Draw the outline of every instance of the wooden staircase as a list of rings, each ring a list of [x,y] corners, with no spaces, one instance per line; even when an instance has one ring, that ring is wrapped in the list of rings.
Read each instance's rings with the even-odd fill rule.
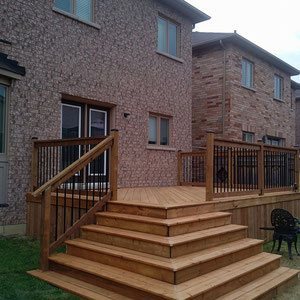
[[[280,256],[262,252],[262,241],[247,238],[247,227],[231,224],[231,213],[203,211],[204,206],[190,205],[174,207],[164,207],[128,204],[119,202],[108,202],[106,212],[96,213],[96,224],[81,226],[81,238],[66,241],[67,249],[66,253],[53,254],[50,258],[50,270],[45,272],[38,270],[28,272],[32,275],[86,299],[136,299],[140,300],[173,299],[271,299],[284,288],[298,282],[298,271],[280,267]]]

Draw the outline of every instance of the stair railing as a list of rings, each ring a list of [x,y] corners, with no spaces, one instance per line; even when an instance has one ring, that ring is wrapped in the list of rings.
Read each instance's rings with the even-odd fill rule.
[[[113,130],[110,136],[105,139],[95,146],[82,156],[40,187],[31,193],[31,197],[41,201],[41,222],[42,226],[41,247],[40,259],[41,269],[45,271],[49,269],[49,256],[69,238],[79,235],[80,227],[92,221],[96,212],[102,209],[107,201],[117,199],[118,139],[118,130]]]

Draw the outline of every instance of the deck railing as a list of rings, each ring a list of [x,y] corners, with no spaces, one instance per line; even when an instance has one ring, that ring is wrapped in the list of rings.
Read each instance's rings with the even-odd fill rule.
[[[299,180],[299,153],[297,149],[283,147],[271,146],[260,143],[250,143],[235,141],[231,141],[215,138],[213,134],[209,132],[207,146],[207,161],[206,194],[207,201],[215,198],[238,195],[258,194],[262,195],[266,192],[285,191],[291,191],[297,188]]]
[[[285,191],[291,191],[298,188],[299,180],[299,150],[292,148],[272,146],[261,143],[248,143],[240,141],[232,141],[218,138],[212,133],[208,133],[207,140],[206,150],[201,150],[197,152],[178,152],[178,185],[202,186],[206,186],[206,200],[209,201],[215,198],[240,195],[258,194],[261,195],[268,192]]]
[[[105,139],[105,136],[100,138],[84,138],[68,139],[46,140],[41,140],[33,139],[32,160],[32,180],[31,187],[32,191],[36,190],[36,189],[44,184],[91,149]],[[104,160],[104,157],[100,159]]]
[[[76,160],[67,166],[60,172],[27,196],[40,202],[42,211],[41,216],[42,231],[41,246],[41,270],[47,270],[49,266],[49,255],[52,253],[70,237],[78,235],[81,226],[90,222],[96,212],[102,209],[105,204],[109,199],[116,200],[117,194],[118,143],[118,131],[112,131],[111,135],[104,139]],[[76,140],[76,146],[90,145],[90,141],[84,139],[81,145]],[[105,154],[108,158],[107,162],[109,168],[104,168],[105,162]],[[109,174],[105,171],[109,169]],[[47,146],[44,142],[43,146]],[[50,142],[49,146],[53,146]]]
[[[202,149],[194,152],[184,152],[178,151],[178,185],[204,186],[205,186],[205,169],[206,163],[205,159],[206,155],[206,149]]]

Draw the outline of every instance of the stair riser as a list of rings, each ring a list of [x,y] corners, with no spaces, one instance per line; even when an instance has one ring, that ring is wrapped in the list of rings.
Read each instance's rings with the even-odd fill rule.
[[[107,204],[107,211],[134,215],[145,216],[164,219],[167,218],[167,210],[163,208],[147,207],[140,206],[124,205],[111,202]]]
[[[210,236],[203,239],[190,242],[174,246],[171,249],[171,258],[175,258],[180,256],[209,248],[230,242],[245,238],[247,233],[247,229],[241,229],[236,231],[230,232],[228,232],[214,236]]]
[[[98,218],[97,216],[97,224],[100,225],[117,228],[136,231],[141,232],[154,234],[164,236],[168,236],[168,226],[164,225],[151,224],[143,222],[139,222],[128,220],[112,218],[103,216],[99,216]]]
[[[263,295],[253,298],[256,300],[270,300],[274,299],[274,297],[281,294],[289,288],[298,284],[299,284],[299,280],[297,275],[284,282],[277,287],[269,291]]]
[[[61,274],[65,275],[70,276],[77,279],[103,288],[117,293],[136,300],[146,299],[149,300],[153,300],[172,299],[166,297],[166,298],[154,295],[132,287],[126,285],[121,283],[117,283],[108,279],[104,278],[79,270],[53,262],[50,262],[50,269]]]
[[[179,217],[192,216],[194,215],[207,213],[214,212],[215,210],[215,208],[213,204],[209,203],[206,203],[204,204],[193,206],[180,207],[174,208],[169,208],[167,212],[167,218],[170,219],[176,218]]]
[[[191,279],[192,279],[223,267],[227,266],[231,264],[253,256],[262,252],[262,245],[256,245],[251,247],[232,253],[227,254],[209,261],[185,268],[176,272],[175,280],[175,284],[179,284]]]
[[[106,244],[120,247],[138,251],[150,254],[152,254],[164,257],[170,257],[170,247],[166,245],[157,244],[149,241],[136,240],[129,238],[105,234],[86,230],[82,230],[82,237],[89,240]]]
[[[199,300],[207,300],[216,299],[250,282],[276,269],[280,266],[280,258],[274,260],[263,265],[256,269],[251,270],[245,274],[238,277],[240,278],[235,278],[222,284],[217,286],[217,287],[212,285],[210,289],[201,294],[200,294],[192,299]]]
[[[177,236],[183,234],[190,233],[207,229],[211,228],[218,227],[225,225],[229,225],[231,222],[231,216],[224,216],[226,217],[222,217],[213,219],[205,220],[183,224],[176,225],[172,226],[170,226],[169,231],[169,236]]]
[[[89,240],[106,244],[120,247],[138,251],[146,253],[160,256],[170,258],[175,258],[187,254],[202,250],[222,244],[228,242],[232,242],[246,237],[246,230],[245,228],[236,231],[232,231],[196,240],[182,244],[172,246],[159,244],[148,241],[138,240],[121,236],[112,235],[108,235],[100,232],[96,232],[87,230],[82,230],[82,237]]]
[[[230,216],[219,217],[217,218],[205,220],[199,220],[199,221],[182,224],[174,225],[173,226],[161,225],[151,223],[136,221],[115,218],[103,216],[97,216],[97,224],[99,225],[130,230],[147,233],[159,235],[164,236],[176,236],[181,234],[190,233],[211,228],[230,224],[231,220]]]
[[[67,245],[67,253],[71,255],[79,257],[112,266],[129,271],[150,277],[159,280],[173,284],[175,283],[175,273],[171,270],[164,269],[157,266],[154,266],[122,257],[106,254],[108,253],[101,253],[90,250],[77,247],[72,245]]]

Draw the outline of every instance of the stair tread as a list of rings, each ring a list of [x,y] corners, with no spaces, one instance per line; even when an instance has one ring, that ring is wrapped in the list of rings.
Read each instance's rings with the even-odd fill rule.
[[[166,258],[133,250],[128,249],[83,239],[79,239],[70,240],[65,243],[68,245],[72,245],[97,252],[103,253],[144,263],[150,265],[157,266],[162,268],[176,271],[187,267],[193,265],[205,262],[227,254],[236,252],[240,250],[245,249],[251,246],[258,245],[264,243],[261,240],[249,239],[248,238],[217,246],[175,258]]]
[[[139,222],[169,226],[179,225],[182,224],[199,221],[203,221],[211,219],[219,218],[229,216],[231,215],[231,213],[223,212],[215,212],[197,215],[181,217],[176,218],[172,219],[161,219],[152,217],[148,217],[136,215],[119,213],[109,212],[100,212],[95,215],[98,216],[121,219],[124,220],[129,220]]]
[[[300,270],[295,270],[284,267],[281,267],[239,288],[223,296],[218,298],[218,300],[248,300],[253,299],[258,296],[264,294],[274,288],[278,287],[279,285],[295,276],[297,276]]]
[[[85,299],[104,300],[130,300],[130,298],[117,294],[113,292],[91,284],[85,282],[53,271],[49,271],[43,272],[39,270],[34,270],[27,273],[31,275],[47,282],[57,287],[65,290],[80,297],[84,297]]]
[[[203,230],[195,232],[184,234],[178,236],[170,237],[160,236],[152,234],[133,231],[116,228],[97,225],[90,225],[82,226],[81,229],[106,234],[135,239],[137,240],[148,241],[159,244],[169,246],[173,246],[183,244],[194,240],[198,240],[213,236],[215,236],[226,233],[231,232],[242,230],[247,228],[247,226],[230,224],[231,225],[225,225],[221,227],[217,227]]]
[[[176,299],[186,299],[216,287],[222,283],[225,283],[251,271],[251,270],[262,267],[267,264],[280,258],[280,256],[274,254],[262,253],[232,264],[209,273],[179,284],[174,286],[174,285],[167,283],[141,275],[137,274],[114,267],[98,263],[84,259],[68,255],[63,253],[59,253],[49,258],[50,260],[60,264],[75,268],[82,271],[111,280],[118,283],[122,283],[127,285],[144,291],[148,291],[157,295],[164,295],[164,297],[168,298],[172,297]]]

